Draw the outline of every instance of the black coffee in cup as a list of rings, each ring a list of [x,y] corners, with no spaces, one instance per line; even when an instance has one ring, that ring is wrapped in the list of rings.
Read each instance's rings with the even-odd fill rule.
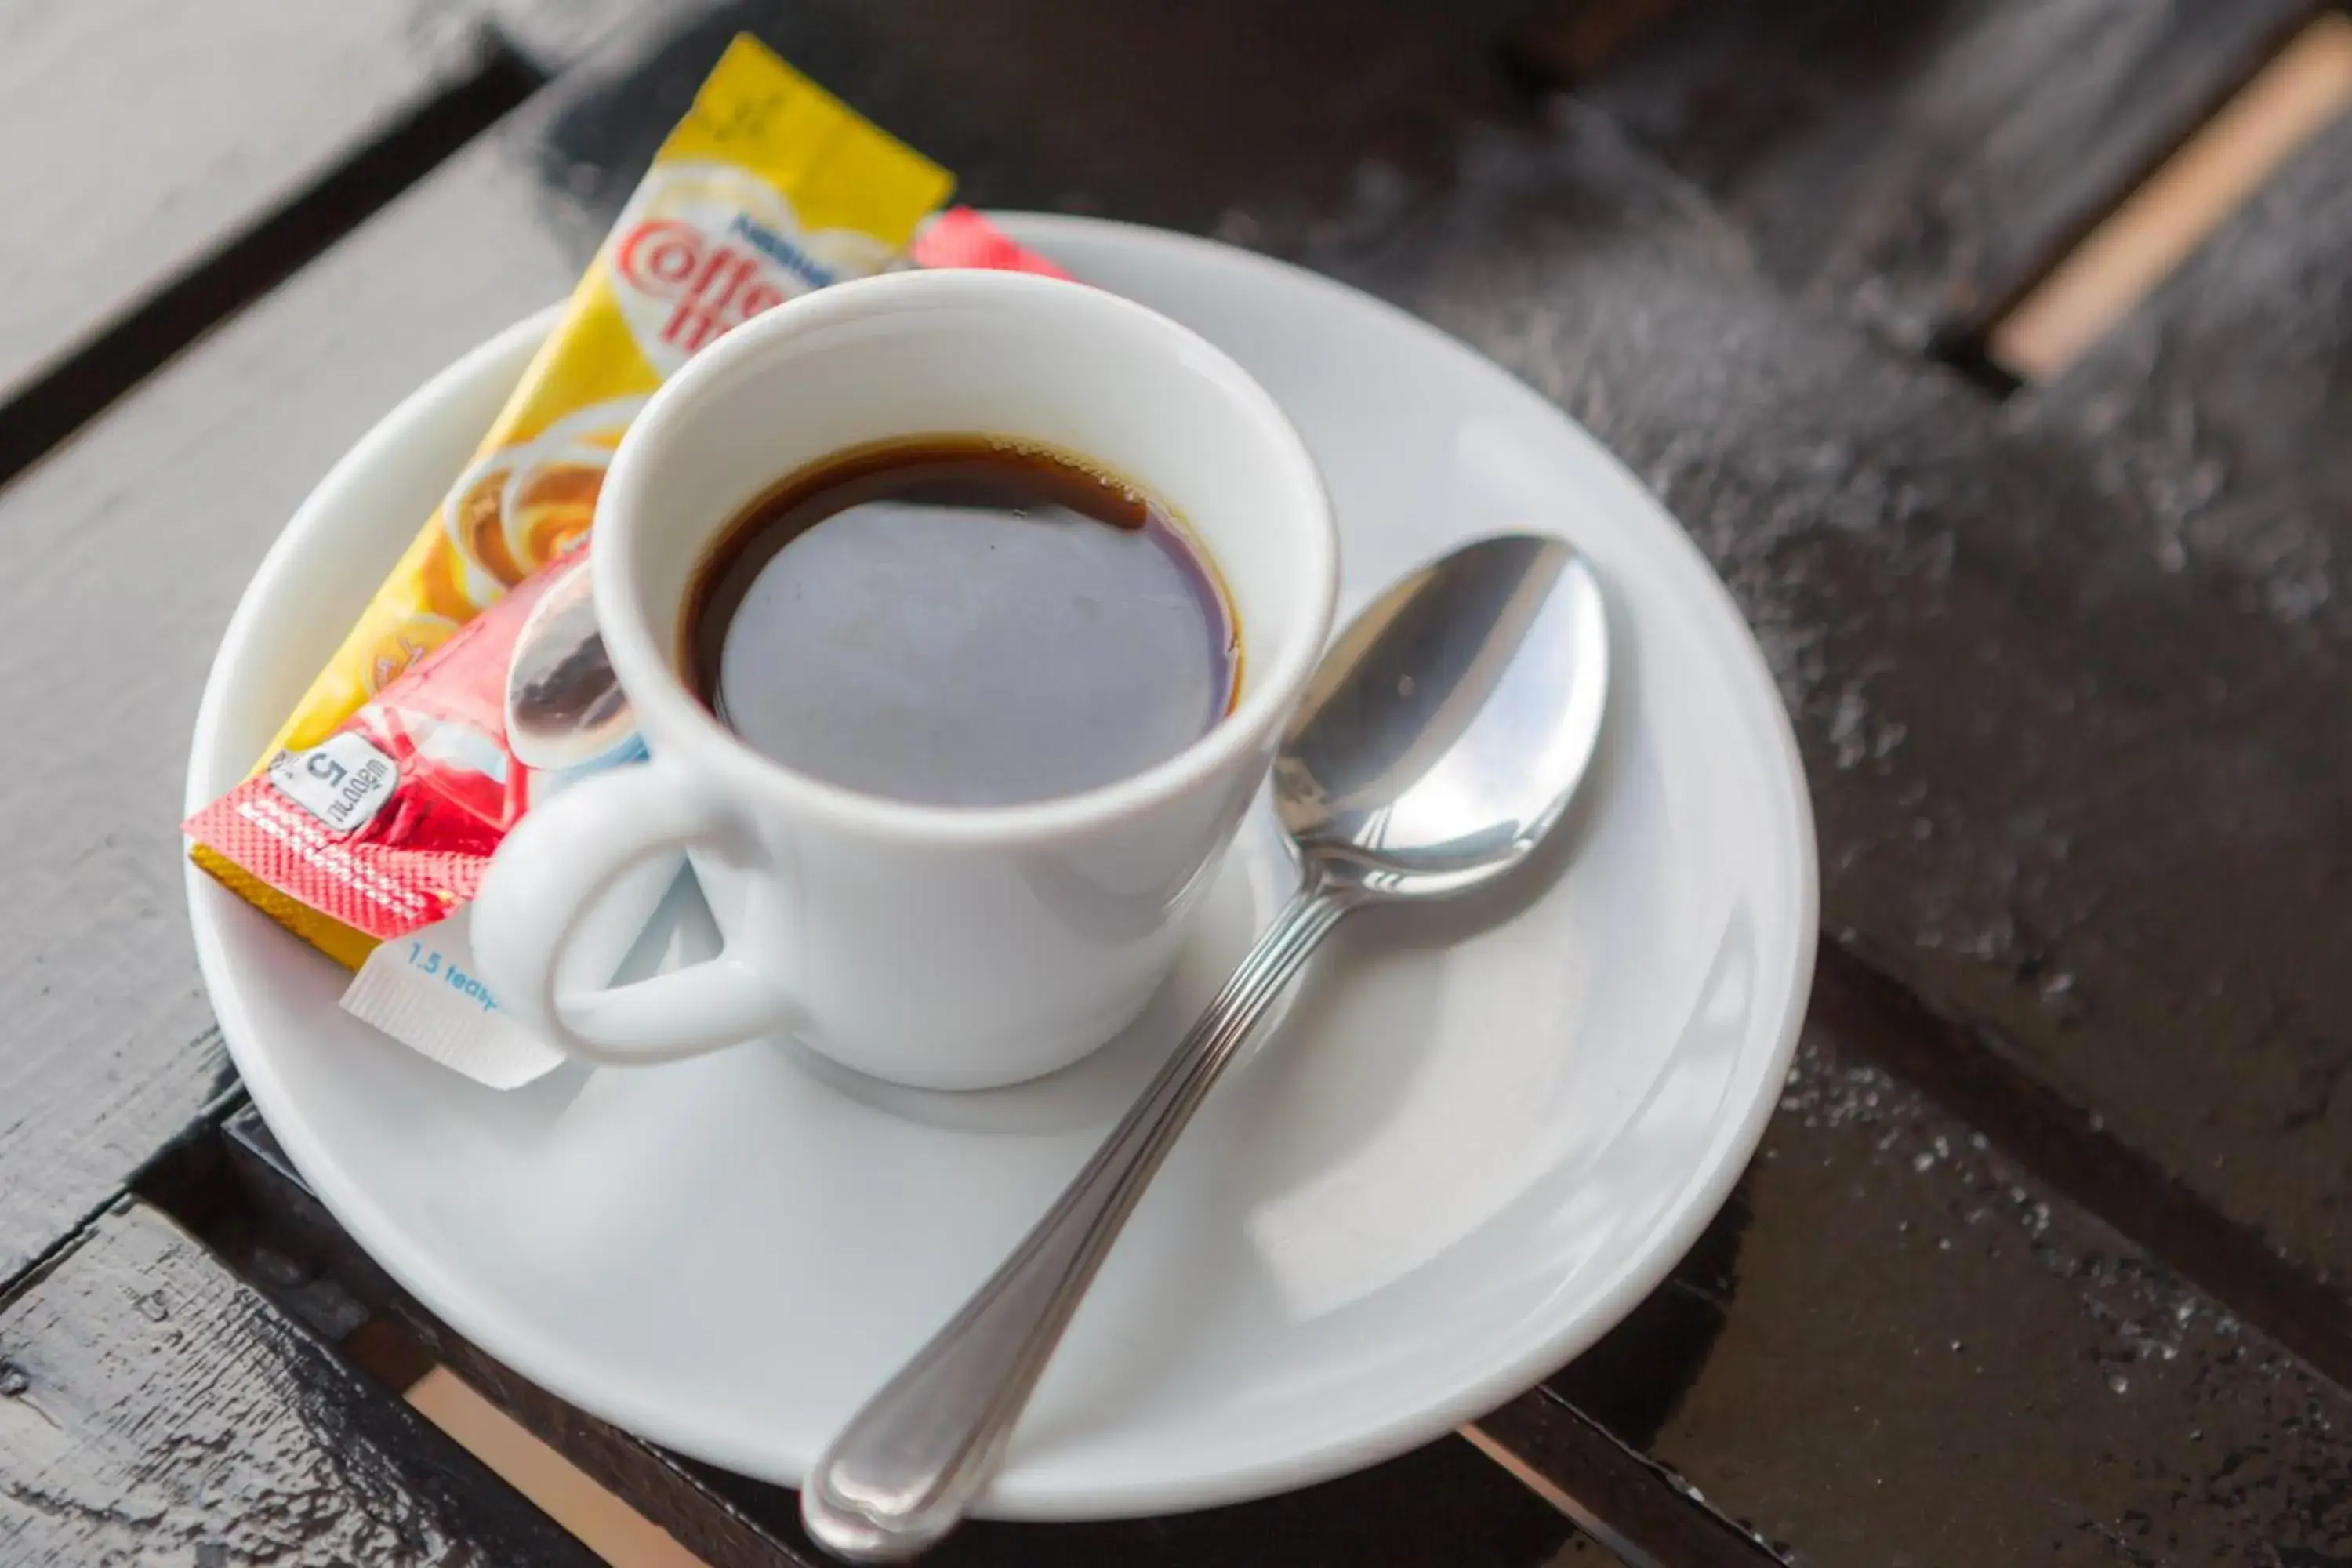
[[[699,568],[683,627],[686,676],[701,700],[747,744],[790,768],[856,791],[923,804],[983,806],[1052,799],[1110,783],[1162,762],[1202,736],[1230,710],[1240,682],[1239,631],[1213,566],[1170,510],[1132,486],[1060,452],[980,437],[940,436],[889,442],[841,454],[782,482],[733,521]]]

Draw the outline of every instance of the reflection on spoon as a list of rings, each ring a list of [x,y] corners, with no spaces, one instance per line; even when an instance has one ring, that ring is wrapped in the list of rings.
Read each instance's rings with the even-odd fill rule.
[[[595,621],[584,551],[543,593],[517,636],[508,674],[505,706],[508,747],[520,763],[536,771],[562,771],[598,762],[635,740],[634,719],[608,659]]]

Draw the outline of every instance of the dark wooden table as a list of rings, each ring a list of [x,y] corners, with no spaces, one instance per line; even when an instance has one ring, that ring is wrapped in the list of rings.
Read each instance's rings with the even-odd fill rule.
[[[1360,1476],[1242,1508],[1113,1525],[972,1528],[940,1557],[970,1564],[2352,1564],[2352,120],[2318,135],[2116,327],[2053,379],[2021,386],[1986,347],[2006,308],[2321,7],[2305,0],[1462,0],[1447,6],[1295,0],[1096,5],[1075,0],[817,0],[685,8],[499,0],[341,0],[329,6],[96,0],[0,12],[0,729],[11,741],[0,775],[0,1563],[575,1563],[589,1553],[398,1396],[425,1364],[446,1364],[710,1563],[814,1563],[788,1495],[663,1453],[571,1410],[449,1334],[383,1278],[309,1199],[242,1099],[195,978],[179,885],[179,765],[208,653],[259,554],[332,457],[426,373],[567,286],[726,37],[745,26],[961,174],[973,202],[1108,214],[1205,232],[1304,261],[1405,305],[1499,360],[1589,426],[1661,493],[1731,584],[1771,658],[1807,752],[1822,841],[1824,949],[1812,1017],[1780,1113],[1731,1205],[1667,1283],[1598,1348],[1462,1434]]]

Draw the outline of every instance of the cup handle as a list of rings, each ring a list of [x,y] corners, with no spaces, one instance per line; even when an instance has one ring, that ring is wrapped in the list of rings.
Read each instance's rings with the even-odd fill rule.
[[[725,855],[743,853],[746,837],[722,802],[657,760],[590,776],[540,803],[509,834],[492,860],[472,909],[470,938],[478,968],[504,1011],[567,1055],[604,1066],[643,1066],[679,1059],[789,1030],[799,1012],[779,985],[748,962],[730,953],[623,985],[558,994],[558,966],[583,917],[628,870],[655,856],[691,847]]]

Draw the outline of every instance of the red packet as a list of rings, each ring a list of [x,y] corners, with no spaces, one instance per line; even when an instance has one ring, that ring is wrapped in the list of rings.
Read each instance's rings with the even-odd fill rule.
[[[1070,280],[1071,275],[1051,260],[1018,244],[975,209],[957,205],[936,215],[909,245],[908,258],[922,268],[966,268],[1021,271]]]
[[[342,1002],[345,1008],[445,1064],[494,1087],[514,1087],[556,1066],[562,1058],[510,1022],[473,972],[466,914],[496,847],[533,803],[593,772],[642,760],[645,752],[594,626],[585,550],[577,550],[541,569],[413,665],[316,745],[287,752],[184,823],[184,832],[269,893],[262,906],[286,924],[328,918],[375,942]],[[677,873],[675,864],[656,864],[627,879],[583,922],[573,960],[587,984],[600,984],[622,959]]]
[[[382,942],[402,937],[471,901],[491,853],[534,798],[568,775],[642,757],[630,715],[604,661],[589,608],[585,552],[577,552],[537,574],[415,664],[315,746],[288,752],[186,821],[183,831],[288,897]],[[577,632],[574,661],[593,650],[593,671],[564,670],[570,755],[532,731],[519,751],[509,726],[519,711],[528,722],[556,707],[545,695],[562,652],[536,656],[551,668],[533,687],[533,668],[516,661]]]

